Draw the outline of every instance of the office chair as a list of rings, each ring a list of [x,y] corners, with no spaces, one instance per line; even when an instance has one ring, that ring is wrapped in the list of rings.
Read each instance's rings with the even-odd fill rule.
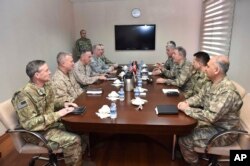
[[[20,126],[17,117],[16,113],[10,99],[0,104],[0,120],[6,128],[8,133],[10,134],[16,149],[20,154],[38,154],[38,156],[33,156],[29,163],[29,166],[34,166],[37,159],[49,161],[44,165],[51,165],[55,166],[57,165],[57,161],[62,159],[57,159],[56,153],[62,153],[62,149],[61,148],[55,151],[54,151],[48,146],[47,145],[47,140],[40,134],[36,132],[28,131],[22,128],[17,128]],[[44,146],[41,146],[25,142],[23,138],[21,137],[21,133],[28,133],[34,136],[40,140],[43,145]],[[40,156],[43,154],[48,154],[48,158]]]
[[[213,166],[221,165],[218,163],[221,162],[229,161],[230,151],[231,150],[237,150],[250,149],[250,120],[249,122],[250,116],[250,93],[246,93],[244,89],[238,84],[234,82],[233,82],[240,94],[243,99],[243,104],[240,110],[240,123],[242,130],[234,130],[224,131],[220,132],[212,137],[208,142],[207,146],[205,148],[195,147],[194,150],[198,153],[204,153],[206,157],[202,159],[208,160],[208,165]],[[213,142],[225,134],[239,134],[239,136],[236,142],[231,145],[221,147],[217,147],[213,146]],[[222,159],[218,159],[218,157],[225,157]]]

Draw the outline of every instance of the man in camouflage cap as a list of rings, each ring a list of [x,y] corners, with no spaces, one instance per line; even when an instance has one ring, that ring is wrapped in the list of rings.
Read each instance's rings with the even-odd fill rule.
[[[54,74],[52,78],[52,84],[54,88],[55,96],[56,100],[60,100],[61,102],[70,101],[68,102],[73,102],[83,91],[80,86],[77,82],[72,72],[72,71],[74,67],[74,63],[73,58],[71,53],[63,52],[59,52],[57,56],[57,59],[58,67]]]
[[[184,92],[185,92],[192,87],[190,79],[191,78],[192,64],[187,60],[186,59],[186,50],[182,47],[178,47],[174,50],[173,59],[173,60],[175,64],[173,69],[171,70],[165,70],[167,71],[163,73],[165,78],[159,78],[155,81],[158,83],[164,83],[168,85],[173,85],[178,87]]]
[[[199,165],[199,161],[198,154],[194,150],[194,146],[201,147],[205,147],[209,139],[214,135],[221,131],[225,130],[236,129],[240,129],[239,118],[239,111],[243,103],[241,98],[234,85],[228,78],[226,74],[229,68],[229,60],[227,56],[215,56],[210,59],[207,65],[206,69],[206,73],[208,77],[212,82],[212,86],[208,89],[204,87],[199,94],[192,97],[183,102],[178,103],[178,109],[182,111],[187,115],[192,117],[198,120],[198,124],[191,134],[179,138],[179,142],[180,148],[184,158],[189,164],[194,165]],[[214,146],[224,146],[229,145],[236,141],[238,135],[225,135],[218,139],[214,142]]]
[[[81,38],[77,40],[75,46],[77,57],[79,58],[81,54],[81,51],[86,50],[92,50],[92,46],[91,41],[90,39],[86,38],[86,30],[82,29],[80,32],[80,34]]]
[[[82,151],[81,140],[79,136],[75,134],[65,131],[63,124],[60,122],[60,118],[66,115],[74,110],[77,105],[75,103],[63,102],[56,102],[53,91],[50,83],[49,82],[51,73],[45,61],[39,60],[35,60],[28,63],[26,67],[26,72],[30,79],[26,86],[21,90],[15,93],[12,99],[12,103],[17,113],[20,125],[25,129],[31,131],[35,131],[43,135],[48,141],[48,146],[54,149],[62,148],[65,161],[66,165],[73,166],[77,166],[82,164]],[[33,137],[29,135],[23,135],[23,138],[28,142],[36,144],[39,144],[39,141]],[[55,113],[54,107],[63,108],[56,112]]]
[[[193,67],[191,79],[192,87],[189,89],[184,94],[185,98],[188,98],[197,94],[198,94],[201,89],[204,88],[211,86],[211,82],[208,78],[205,72],[206,67],[208,62],[210,59],[209,55],[205,52],[200,51],[200,52],[195,53],[194,56],[193,63]]]
[[[158,65],[154,69],[152,73],[154,75],[159,75],[163,74],[169,70],[172,70],[174,65],[173,57],[174,51],[176,47],[176,43],[174,41],[171,41],[167,42],[166,48],[166,52],[167,56],[168,57],[166,61],[163,65],[159,63],[155,64]]]

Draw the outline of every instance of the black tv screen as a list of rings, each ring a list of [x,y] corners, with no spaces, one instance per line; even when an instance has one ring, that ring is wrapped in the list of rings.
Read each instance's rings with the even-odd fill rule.
[[[118,50],[155,50],[155,39],[156,25],[154,24],[146,24],[148,25],[143,24],[141,25],[115,25],[115,49]]]

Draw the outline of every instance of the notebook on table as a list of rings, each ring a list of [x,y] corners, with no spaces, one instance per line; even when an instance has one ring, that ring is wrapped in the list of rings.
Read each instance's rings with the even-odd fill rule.
[[[88,94],[102,94],[103,91],[102,88],[88,88],[86,92]]]
[[[179,96],[179,92],[180,93],[178,89],[162,89],[163,93],[167,95],[168,96]]]
[[[178,114],[178,110],[176,105],[157,105],[155,109],[157,115],[172,114]]]

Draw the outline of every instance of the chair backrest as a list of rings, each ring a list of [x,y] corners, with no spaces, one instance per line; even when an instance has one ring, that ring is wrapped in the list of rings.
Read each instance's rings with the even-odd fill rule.
[[[15,129],[19,125],[16,113],[14,107],[12,106],[11,99],[7,100],[2,103],[0,103],[0,120],[7,130],[11,130]],[[21,133],[15,132],[17,133],[10,133],[11,136],[14,143],[15,147],[18,152],[20,152],[25,143],[20,134]]]
[[[243,98],[246,94],[246,90],[238,83],[234,81],[232,81],[234,85],[239,93],[242,99],[243,99]]]
[[[11,99],[8,100],[0,104],[0,119],[3,124],[6,128],[7,129],[13,130],[14,129],[18,126],[19,123],[18,122],[17,116],[13,106],[12,107]]]
[[[243,104],[240,111],[240,122],[243,129],[244,130],[248,131],[249,134],[250,132],[250,119],[249,121],[250,117],[250,93],[248,93],[244,96],[243,100]],[[238,140],[238,142],[242,149],[250,149],[250,136],[248,135],[241,135]]]

